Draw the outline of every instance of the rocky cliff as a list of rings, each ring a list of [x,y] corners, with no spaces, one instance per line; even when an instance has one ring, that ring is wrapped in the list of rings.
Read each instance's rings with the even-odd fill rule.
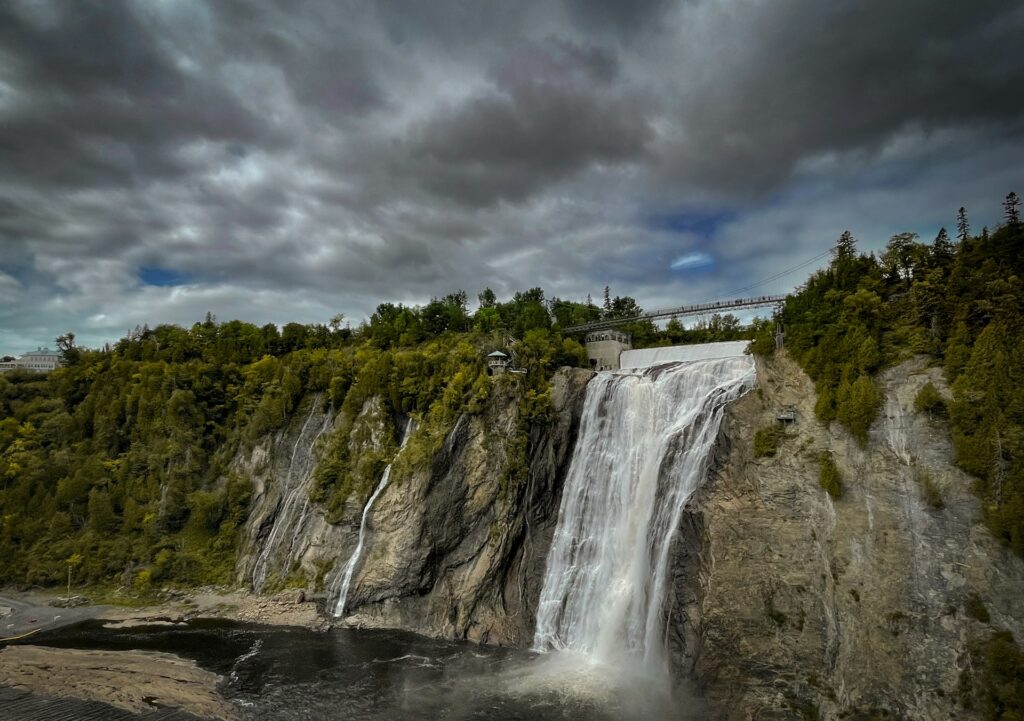
[[[367,626],[398,627],[431,635],[508,645],[526,645],[530,641],[546,553],[557,516],[561,481],[572,453],[588,371],[566,368],[556,373],[551,386],[551,406],[545,418],[528,421],[520,417],[524,389],[519,376],[496,377],[482,412],[460,416],[435,450],[414,432],[408,450],[397,456],[397,429],[405,420],[389,418],[378,401],[368,401],[355,419],[334,418],[318,397],[308,399],[287,428],[239,454],[231,469],[253,479],[254,496],[246,531],[246,544],[236,569],[239,581],[266,592],[284,585],[299,585],[321,598],[325,615],[331,613],[334,599],[326,597],[356,545],[360,520],[369,492],[354,492],[346,502],[340,518],[330,522],[323,508],[309,501],[316,464],[324,460],[332,434],[345,433],[353,463],[369,458],[395,460],[391,481],[376,501],[367,521],[367,540],[348,595],[349,622]]]
[[[945,422],[914,411],[914,395],[928,380],[948,395],[941,372],[924,358],[913,359],[885,372],[879,379],[887,400],[864,449],[837,424],[827,428],[814,419],[814,386],[785,355],[759,364],[759,389],[734,404],[723,427],[717,465],[695,502],[680,534],[670,637],[678,670],[694,678],[729,719],[970,719],[976,712],[963,708],[964,678],[970,683],[971,648],[999,628],[1024,639],[1024,562],[996,542],[982,524],[979,501],[970,491],[972,479],[956,469]],[[754,457],[755,432],[776,425],[779,410],[794,406],[797,418],[773,456]],[[818,484],[823,453],[832,458],[843,479],[843,493],[835,499]]]

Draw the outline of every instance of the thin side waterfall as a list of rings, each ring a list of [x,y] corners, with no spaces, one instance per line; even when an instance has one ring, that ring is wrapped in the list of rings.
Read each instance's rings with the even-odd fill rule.
[[[269,535],[253,567],[252,584],[254,592],[260,592],[266,581],[271,560],[277,552],[286,528],[292,525],[294,511],[300,496],[305,496],[305,488],[302,482],[311,469],[312,447],[329,426],[330,414],[328,414],[323,425],[312,441],[302,446],[307,437],[307,431],[320,404],[322,394],[317,394],[312,401],[309,413],[293,445],[278,504],[278,509]],[[296,460],[300,447],[307,447],[311,452],[305,456],[307,463],[295,483]]]
[[[655,673],[667,670],[664,603],[670,578],[669,552],[686,504],[706,476],[709,461],[726,405],[754,386],[756,376],[754,362],[750,356],[735,356],[600,373],[588,384],[578,439],[566,481],[538,608],[534,650],[572,650],[596,661],[638,663]]]
[[[386,466],[378,484],[363,509],[356,548],[344,567],[339,577],[340,582],[337,601],[334,612],[334,617],[339,618],[344,615],[347,598],[355,569],[361,557],[364,546],[367,521],[370,512],[376,500],[389,483],[393,462]],[[398,452],[404,448],[415,427],[414,421],[410,418],[406,425]]]

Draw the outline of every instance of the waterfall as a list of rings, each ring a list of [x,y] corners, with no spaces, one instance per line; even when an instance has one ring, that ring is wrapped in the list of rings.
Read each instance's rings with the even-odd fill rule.
[[[329,413],[325,416],[324,423],[312,440],[304,444],[308,430],[321,400],[322,394],[317,394],[312,401],[309,413],[301,428],[293,446],[273,521],[270,533],[253,567],[252,584],[254,592],[260,592],[265,584],[272,558],[276,555],[288,529],[295,524],[295,510],[300,500],[308,501],[308,490],[304,482],[312,469],[312,450],[316,442],[324,433],[330,425],[331,417]],[[309,453],[305,454],[302,472],[296,475],[296,461],[300,447],[309,448]]]
[[[367,522],[369,514],[376,500],[389,483],[393,462],[387,465],[382,474],[381,478],[365,506],[361,518],[356,548],[344,567],[339,579],[338,598],[333,615],[337,618],[343,617],[351,583],[356,566],[361,557],[364,546]],[[415,429],[415,425],[411,417],[406,425],[398,452],[404,448],[411,434]]]
[[[573,650],[601,662],[628,661],[658,672],[666,668],[664,599],[670,580],[669,552],[685,506],[707,473],[708,463],[726,405],[754,386],[756,375],[752,357],[740,355],[599,373],[587,387],[579,435],[566,480],[538,608],[534,645],[535,650]]]

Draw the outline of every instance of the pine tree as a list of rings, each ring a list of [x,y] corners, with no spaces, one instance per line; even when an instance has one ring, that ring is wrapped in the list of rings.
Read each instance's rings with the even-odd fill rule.
[[[849,259],[855,257],[856,253],[856,242],[849,230],[845,230],[839,238],[834,249],[835,256],[840,259]]]
[[[945,227],[942,227],[933,242],[932,248],[933,256],[940,266],[945,265],[952,260],[955,250]]]
[[[957,228],[957,234],[959,242],[964,242],[969,237],[970,229],[965,208],[961,206],[958,211],[956,220]]]
[[[612,306],[610,292],[610,286],[606,285],[603,292],[603,308],[606,313],[610,312],[612,310]]]
[[[1016,193],[1011,191],[1006,197],[1003,204],[1005,212],[1006,225],[1010,226],[1014,226],[1020,223],[1020,211],[1019,213],[1020,200]]]

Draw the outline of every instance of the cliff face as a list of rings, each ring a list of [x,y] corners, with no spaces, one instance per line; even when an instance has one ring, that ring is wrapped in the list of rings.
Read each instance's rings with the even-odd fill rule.
[[[864,450],[837,424],[828,429],[813,418],[814,386],[795,364],[784,356],[759,364],[759,389],[734,404],[726,420],[717,465],[685,522],[677,546],[677,580],[670,637],[678,670],[693,676],[730,719],[819,718],[899,718],[935,720],[973,717],[957,703],[960,672],[970,662],[969,645],[1000,628],[1024,639],[1024,562],[997,543],[982,525],[979,501],[970,491],[972,479],[956,469],[946,426],[913,410],[915,393],[929,380],[946,393],[941,371],[918,358],[886,371],[880,379],[887,400]],[[755,431],[775,423],[779,409],[795,405],[798,418],[774,457],[753,458]],[[829,453],[843,476],[844,495],[834,500],[818,484],[821,454]],[[978,600],[988,610],[989,621],[978,621]],[[925,486],[931,484],[932,503],[926,501]]]
[[[482,414],[460,416],[436,453],[424,460],[395,463],[391,479],[367,516],[367,539],[348,594],[349,622],[367,626],[398,627],[430,635],[522,646],[530,643],[548,546],[556,521],[562,480],[572,452],[589,371],[564,368],[554,376],[552,391],[553,418],[545,425],[527,424],[524,438],[519,416],[521,385],[515,375],[496,379]],[[253,479],[254,495],[243,548],[237,567],[238,580],[265,592],[286,583],[305,586],[322,599],[325,614],[332,612],[335,599],[326,597],[356,546],[365,497],[355,492],[347,501],[339,523],[328,523],[322,508],[308,502],[315,466],[325,452],[327,438],[345,423],[329,414],[318,397],[308,399],[285,429],[238,455],[231,469]],[[348,444],[353,462],[396,449],[395,424],[377,401],[368,401],[351,425]]]
[[[519,388],[515,378],[506,377],[495,383],[487,408],[479,415],[461,417],[428,467],[407,470],[399,464],[389,486],[378,499],[372,514],[373,538],[356,573],[349,596],[352,623],[384,627],[398,627],[432,635],[476,640],[487,643],[524,646],[531,641],[544,564],[557,516],[561,481],[572,453],[588,371],[564,369],[555,376],[552,394],[554,418],[548,427],[531,426],[526,441],[526,475],[517,482],[509,479],[510,469],[516,462]]]

